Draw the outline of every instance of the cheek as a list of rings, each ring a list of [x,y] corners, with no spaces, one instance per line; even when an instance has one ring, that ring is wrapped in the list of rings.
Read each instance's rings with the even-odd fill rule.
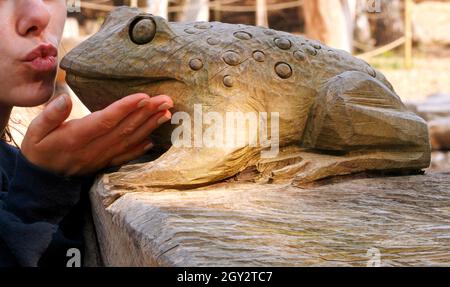
[[[65,1],[54,1],[50,8],[51,18],[49,25],[47,29],[51,32],[52,36],[56,37],[58,42],[59,43],[61,39],[67,14],[66,5],[65,6]]]
[[[13,60],[11,56],[16,54],[19,47],[18,46],[17,37],[15,33],[15,27],[14,23],[12,19],[13,12],[9,11],[5,8],[0,6],[0,43],[0,67],[2,67],[0,72],[1,78],[4,81],[10,74],[11,64]],[[0,4],[2,1],[0,0]]]

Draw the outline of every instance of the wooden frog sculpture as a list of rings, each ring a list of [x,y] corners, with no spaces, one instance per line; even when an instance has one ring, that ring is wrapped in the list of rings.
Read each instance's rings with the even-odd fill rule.
[[[98,32],[73,50],[62,60],[61,67],[67,71],[67,82],[91,111],[98,110],[131,93],[144,92],[150,95],[166,94],[173,98],[175,105],[173,113],[183,112],[195,118],[195,105],[201,105],[203,113],[214,112],[222,116],[229,112],[278,114],[278,135],[279,153],[273,158],[261,158],[261,152],[268,146],[216,146],[210,147],[193,144],[189,146],[173,146],[154,161],[126,166],[109,176],[110,185],[124,186],[129,190],[181,189],[204,185],[230,178],[249,168],[258,171],[258,179],[265,182],[289,181],[299,184],[333,176],[374,170],[403,171],[418,171],[430,165],[430,149],[426,122],[407,110],[391,85],[382,74],[363,61],[343,51],[333,49],[318,42],[287,33],[259,27],[212,22],[176,23],[134,9],[122,7],[112,12]],[[168,142],[176,127],[169,123],[158,131],[158,137]],[[238,130],[247,136],[250,132]]]

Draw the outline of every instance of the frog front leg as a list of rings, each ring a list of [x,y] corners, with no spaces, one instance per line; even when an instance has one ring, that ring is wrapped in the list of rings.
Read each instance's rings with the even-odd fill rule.
[[[257,151],[253,148],[246,146],[239,148],[195,148],[177,147],[173,146],[159,158],[154,161],[146,163],[125,166],[117,172],[106,175],[108,184],[120,187],[126,186],[126,190],[141,191],[155,191],[169,189],[180,189],[193,188],[222,180],[233,176],[241,171],[253,160],[257,157]]]
[[[408,112],[398,96],[380,81],[362,72],[352,71],[346,72],[331,79],[322,87],[311,110],[304,134],[302,144],[305,149],[301,155],[302,160],[296,163],[272,172],[273,180],[295,178],[294,182],[298,184],[306,183],[328,177],[366,171],[379,170],[385,170],[392,171],[396,170],[417,171],[429,166],[430,160],[430,149],[427,126],[424,120],[412,113]]]

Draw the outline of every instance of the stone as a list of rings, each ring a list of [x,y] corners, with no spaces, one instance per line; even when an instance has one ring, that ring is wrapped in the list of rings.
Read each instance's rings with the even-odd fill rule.
[[[194,25],[195,28],[203,30],[204,29],[209,29],[213,26],[210,23],[206,22],[201,22]]]
[[[427,170],[431,172],[448,172],[450,169],[450,152],[446,151],[433,151],[432,154],[432,159],[430,167]]]
[[[190,34],[196,34],[198,31],[193,28],[188,28],[184,30],[185,33]]]
[[[275,66],[275,70],[278,76],[283,79],[286,79],[292,76],[292,69],[289,64],[281,62]]]
[[[294,52],[294,56],[297,60],[301,61],[305,61],[307,58],[304,52],[299,50],[298,50]]]
[[[322,46],[321,48],[321,45],[316,43],[317,44],[314,44],[312,45],[314,49],[319,50],[321,50]]]
[[[253,54],[253,58],[258,62],[264,62],[265,60],[265,56],[264,52],[260,51],[255,51]]]
[[[433,94],[429,96],[423,101],[408,102],[408,106],[410,110],[416,113],[427,121],[430,121],[441,118],[450,117],[450,94],[440,93],[436,93],[438,94]]]
[[[265,35],[271,36],[276,34],[277,33],[273,30],[269,29],[264,29],[263,32]]]
[[[241,57],[240,56],[237,52],[233,51],[228,51],[224,53],[223,58],[224,62],[231,66],[236,66],[240,64]]]
[[[419,102],[411,102],[407,105],[409,109],[425,119],[428,123],[429,132],[431,145],[433,150],[450,150],[450,94],[437,93],[429,96],[425,101]]]
[[[208,38],[207,41],[208,44],[213,45],[218,45],[220,42],[220,40],[216,38]]]
[[[289,50],[291,48],[292,44],[290,40],[285,38],[276,38],[274,41],[277,47],[283,50]]]
[[[190,68],[193,70],[197,71],[203,68],[203,62],[199,59],[192,59],[189,63]]]
[[[239,39],[244,40],[250,40],[252,37],[253,36],[249,33],[244,31],[241,31],[234,33],[234,36]]]
[[[156,193],[128,193],[112,202],[106,199],[110,193],[126,193],[119,188],[107,184],[108,175],[101,177],[92,188],[90,194],[99,245],[105,266],[205,266],[209,267],[218,266],[362,266],[450,266],[450,172],[413,176],[360,178],[332,181],[307,189],[302,189],[287,185],[229,182],[189,191],[167,191]]]
[[[254,140],[234,145],[220,144],[209,147],[202,143],[208,136],[204,133],[173,144],[172,136],[186,127],[167,123],[152,134],[155,148],[165,148],[154,161],[126,165],[109,175],[108,179],[112,189],[125,186],[128,192],[140,191],[187,190],[200,186],[205,186],[244,174],[249,170],[255,170],[253,182],[285,182],[300,186],[325,178],[369,171],[396,171],[402,173],[417,173],[430,165],[430,148],[427,126],[424,120],[407,109],[383,74],[348,53],[320,44],[320,51],[311,46],[319,44],[299,36],[254,26],[214,23],[207,29],[198,29],[198,23],[171,23],[162,18],[129,8],[123,7],[111,12],[101,30],[65,56],[61,63],[67,74],[67,81],[86,106],[92,111],[101,109],[123,97],[138,92],[143,92],[153,96],[164,93],[172,97],[175,106],[172,111],[175,117],[181,112],[195,120],[199,117],[196,108],[200,105],[202,113],[223,119],[231,112],[268,119],[246,127],[233,129],[240,138]],[[156,26],[156,33],[150,42],[140,45],[129,40],[135,22],[142,18],[151,20]],[[265,62],[260,62],[252,56],[255,50],[265,52]],[[200,65],[187,65],[191,59],[202,59],[203,69],[192,71]],[[294,57],[294,51],[306,49],[305,60],[301,61]],[[253,37],[245,40],[236,39],[236,31],[242,37],[244,32]],[[208,44],[209,39],[221,39],[216,45]],[[109,200],[114,200],[115,196],[112,192]],[[200,123],[200,132],[206,124]]]
[[[228,75],[224,77],[223,82],[226,87],[232,87],[234,83],[234,81],[232,77]]]
[[[312,47],[308,45],[304,45],[303,49],[304,49],[305,52],[312,56],[316,56],[318,52],[317,51],[317,50]]]
[[[450,117],[445,118],[441,118],[433,120],[428,123],[430,136],[431,145],[434,150],[450,150]]]

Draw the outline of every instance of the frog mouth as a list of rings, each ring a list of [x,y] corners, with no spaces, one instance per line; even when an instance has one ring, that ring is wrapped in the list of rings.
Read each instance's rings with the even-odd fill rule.
[[[128,86],[137,86],[161,84],[169,82],[183,82],[178,79],[171,77],[152,77],[137,75],[125,75],[105,73],[94,71],[87,69],[84,71],[72,68],[72,61],[68,60],[66,55],[62,60],[60,64],[61,69],[65,70],[67,76],[66,77],[73,82],[80,81],[84,81],[113,82],[118,82]]]
[[[66,77],[73,80],[83,80],[103,82],[110,82],[112,81],[125,84],[129,86],[140,86],[145,85],[160,84],[168,82],[180,82],[179,80],[174,78],[168,77],[156,77],[134,76],[129,76],[111,75],[96,73],[85,73],[66,69]]]
[[[170,91],[174,91],[176,86],[181,88],[185,86],[184,83],[174,78],[168,77],[123,76],[115,75],[105,75],[97,73],[85,73],[66,68],[66,81],[78,97],[91,112],[103,109],[115,101],[126,96],[137,93],[144,93],[153,96],[162,94],[166,94]]]

